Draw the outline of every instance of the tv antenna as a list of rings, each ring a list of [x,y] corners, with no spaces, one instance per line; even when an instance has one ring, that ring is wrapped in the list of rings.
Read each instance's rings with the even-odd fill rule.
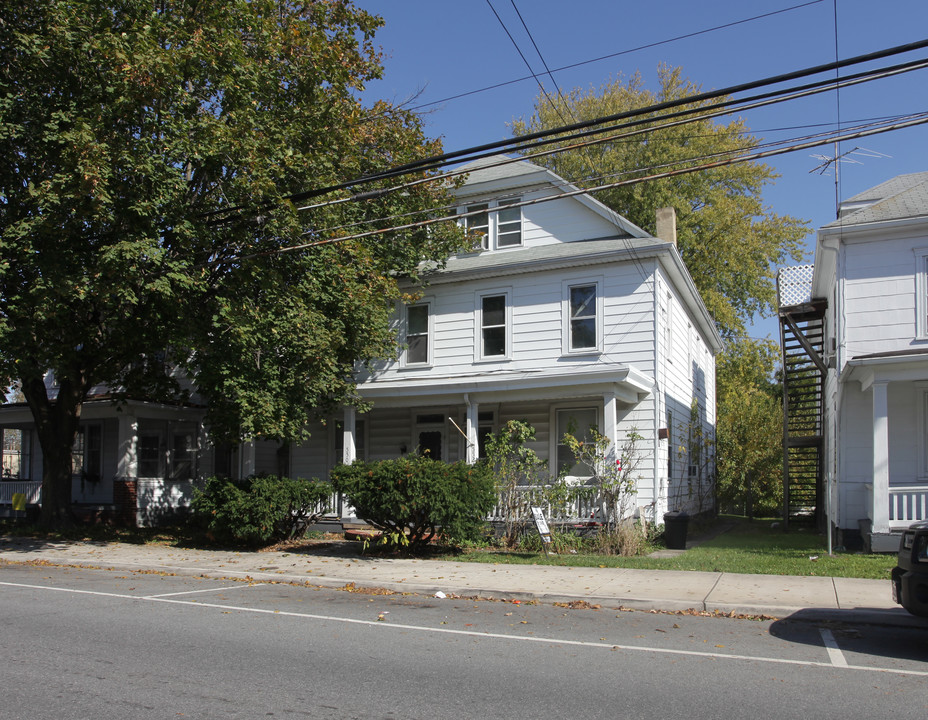
[[[835,199],[836,217],[840,217],[839,178],[839,168],[841,163],[856,164],[864,164],[856,157],[873,158],[891,158],[892,156],[873,150],[856,146],[850,150],[842,153],[838,153],[838,146],[836,142],[834,156],[815,154],[810,156],[820,161],[819,165],[808,172],[823,175],[828,175],[833,167],[835,179]]]

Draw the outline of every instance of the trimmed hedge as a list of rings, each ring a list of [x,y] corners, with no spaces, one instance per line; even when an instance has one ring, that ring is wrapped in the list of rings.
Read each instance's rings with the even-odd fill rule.
[[[308,527],[326,511],[332,492],[331,485],[322,481],[270,476],[255,476],[242,480],[213,477],[208,480],[204,489],[195,491],[192,506],[195,516],[202,521],[218,540],[249,545],[265,544],[302,536]]]
[[[334,489],[346,495],[356,510],[358,516],[374,527],[382,531],[387,542],[420,546],[428,543],[440,532],[443,540],[452,544],[478,538],[485,525],[485,520],[496,501],[495,481],[485,470],[461,462],[450,464],[415,455],[408,455],[398,459],[367,463],[357,461],[349,466],[339,466],[332,471],[331,478]]]

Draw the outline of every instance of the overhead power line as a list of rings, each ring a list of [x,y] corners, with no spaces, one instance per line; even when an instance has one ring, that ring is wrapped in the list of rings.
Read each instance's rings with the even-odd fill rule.
[[[641,118],[616,125],[606,125],[563,136],[548,138],[513,147],[511,151],[520,153],[520,157],[507,157],[491,152],[474,156],[473,160],[492,157],[500,158],[483,166],[483,168],[499,167],[517,162],[539,158],[569,150],[579,149],[598,144],[626,141],[644,134],[708,120],[718,117],[802,98],[881,79],[908,72],[928,68],[928,59],[920,59],[846,76],[838,82],[828,79],[738,99],[725,100],[719,103],[681,110],[654,118]],[[468,173],[464,168],[420,178],[370,192],[357,194],[298,207],[299,212],[363,200],[410,188],[422,184],[448,180]],[[535,152],[526,152],[555,142],[557,147]],[[595,181],[595,174],[591,173],[587,181]]]
[[[700,36],[721,30],[730,28],[822,3],[825,0],[811,0],[800,4],[700,30],[694,31],[666,39],[649,43],[599,57],[562,66],[549,70],[549,73],[560,72],[607,60],[645,50]],[[414,111],[523,82],[538,78],[533,74],[457,94],[411,107],[407,109]]]
[[[555,135],[567,134],[600,125],[715,99],[835,70],[881,59],[928,47],[928,40],[922,40],[799,70],[727,87],[719,90],[709,91],[636,109],[527,134],[518,138],[502,140],[425,158],[377,173],[329,186],[291,194],[285,198],[293,202],[298,202],[362,184],[412,173],[432,170],[455,161],[460,162],[472,155],[493,150],[498,150],[533,140]]]
[[[585,194],[589,194],[624,186],[663,179],[744,162],[760,160],[788,153],[850,140],[921,125],[928,124],[928,112],[916,114],[888,124],[871,124],[865,127],[844,132],[840,134],[826,133],[808,140],[783,147],[713,160],[695,165],[663,171],[644,176],[616,181],[586,188],[576,188],[552,196],[521,201],[507,205],[508,208],[526,207]],[[409,230],[418,229],[439,223],[456,221],[485,210],[425,219],[420,221],[343,236],[320,239],[296,245],[239,256],[235,259],[239,261],[262,256],[281,254],[331,244]],[[673,164],[682,164],[688,161],[683,160]]]

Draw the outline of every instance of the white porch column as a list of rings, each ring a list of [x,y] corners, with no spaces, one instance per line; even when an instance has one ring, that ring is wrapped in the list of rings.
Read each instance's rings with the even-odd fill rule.
[[[240,479],[248,477],[255,474],[256,468],[256,450],[255,441],[251,441],[243,442],[240,448],[239,459],[240,457]]]
[[[465,460],[467,464],[475,464],[478,460],[479,453],[478,438],[478,403],[471,401],[469,397],[465,394],[466,414],[466,437]]]
[[[873,479],[872,533],[889,533],[889,477],[888,386],[888,382],[874,382],[872,386],[873,400]]]
[[[356,442],[355,438],[356,434],[356,412],[354,407],[345,407],[343,418],[343,456],[341,460],[344,465],[351,465],[357,457]]]
[[[138,478],[137,448],[138,440],[138,421],[136,417],[123,413],[118,416],[118,444],[119,452],[117,464],[117,476],[121,479]]]
[[[617,422],[617,399],[615,393],[605,393],[603,397],[603,423],[602,434],[611,440],[611,447],[607,459],[610,463],[614,463],[619,457],[619,450]]]

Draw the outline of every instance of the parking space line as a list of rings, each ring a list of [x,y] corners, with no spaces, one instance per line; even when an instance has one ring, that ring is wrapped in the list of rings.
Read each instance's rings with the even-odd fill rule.
[[[820,633],[825,647],[832,665],[836,667],[844,668],[848,668],[848,664],[843,653],[838,645],[830,629],[820,628]]]
[[[256,583],[246,584],[238,583],[238,585],[219,588],[212,588],[186,591],[143,596],[143,599],[155,599],[202,593],[215,593],[225,591],[260,586],[265,583]]]

